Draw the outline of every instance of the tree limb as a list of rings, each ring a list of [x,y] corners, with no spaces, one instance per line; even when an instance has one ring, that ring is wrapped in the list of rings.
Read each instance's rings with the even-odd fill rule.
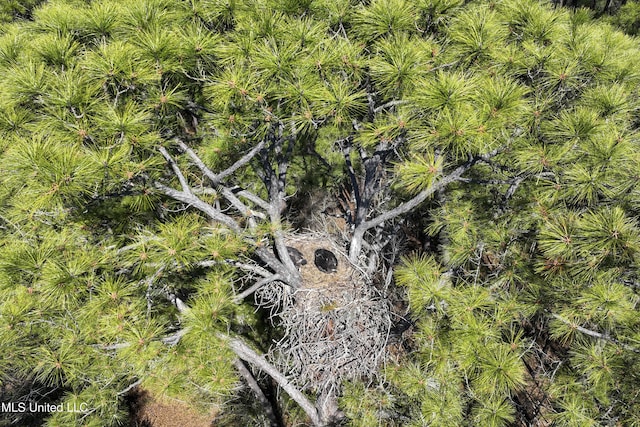
[[[252,210],[238,199],[236,195],[227,187],[222,184],[222,179],[245,164],[249,162],[261,147],[259,143],[252,151],[248,153],[226,170],[217,175],[209,168],[208,168],[196,153],[182,141],[178,140],[179,147],[188,155],[191,160],[212,183],[214,186],[218,187],[221,194],[238,210],[240,214],[246,217],[250,217],[255,216],[264,219],[266,215]],[[254,194],[252,199],[259,199]],[[255,222],[251,226],[255,228]],[[224,174],[228,171],[233,171],[226,174]]]
[[[574,329],[586,335],[590,336],[594,338],[605,340],[620,346],[626,350],[631,351],[635,353],[640,353],[640,349],[634,347],[621,342],[617,339],[610,336],[610,335],[601,333],[585,328],[581,326],[576,323],[570,321],[557,314],[549,312],[552,317],[567,325],[572,329]]]
[[[236,186],[237,187],[230,188],[230,190],[239,196],[245,198],[266,211],[269,209],[269,204],[264,200],[258,196],[248,191]]]
[[[229,216],[224,214],[199,198],[189,191],[190,192],[179,191],[164,185],[156,181],[154,185],[159,191],[165,195],[194,207],[207,215],[211,219],[225,225],[236,233],[241,234],[243,230],[235,220]]]
[[[128,392],[142,383],[142,379],[138,379],[138,380],[134,382],[122,390],[117,393],[118,396],[121,396],[127,394]]]
[[[275,272],[281,275],[283,281],[294,288],[299,288],[302,281],[297,268],[293,267],[296,274],[294,275],[290,269],[286,267],[283,263],[276,258],[272,251],[268,250],[265,246],[256,248],[255,254],[259,256],[261,260],[271,267]],[[285,247],[285,255],[289,256],[288,252]]]
[[[191,189],[186,179],[175,161],[172,157],[167,151],[164,147],[160,146],[158,149],[163,156],[170,165],[178,179],[181,185],[183,192],[187,194],[192,194]]]
[[[206,268],[211,267],[217,265],[222,265],[224,264],[233,266],[242,269],[246,271],[252,272],[264,277],[269,277],[273,274],[261,267],[257,265],[243,263],[238,261],[230,260],[205,260],[194,264],[199,267]]]
[[[250,287],[238,295],[234,298],[234,302],[237,304],[241,303],[245,298],[255,292],[263,286],[274,281],[280,280],[282,278],[279,274],[275,274],[268,277],[264,278],[260,280]]]
[[[470,160],[457,168],[452,172],[428,188],[422,191],[410,200],[401,204],[395,208],[380,215],[370,220],[360,223],[354,231],[349,252],[349,258],[352,263],[356,263],[360,253],[365,232],[370,229],[398,216],[408,212],[415,208],[433,194],[451,183],[456,181],[461,177],[463,173],[470,169],[479,159],[475,158]]]
[[[378,113],[388,108],[398,105],[400,105],[408,103],[410,101],[404,100],[393,100],[374,108],[373,111],[374,113]]]
[[[251,389],[260,403],[261,403],[267,416],[268,417],[272,427],[277,427],[281,425],[278,421],[271,403],[264,393],[251,372],[240,359],[235,359],[234,364],[239,374],[245,379],[247,384]]]
[[[222,336],[227,339],[228,347],[241,359],[252,364],[270,376],[293,400],[297,402],[311,420],[314,426],[322,426],[325,424],[321,419],[313,403],[299,390],[276,368],[272,365],[262,356],[257,353],[243,342],[240,339]]]
[[[179,145],[191,159],[196,166],[216,185],[220,184],[223,179],[231,175],[237,170],[251,161],[251,160],[265,145],[266,141],[262,140],[246,154],[228,168],[217,174],[210,170],[201,160],[194,151],[190,148],[182,141],[178,140]]]

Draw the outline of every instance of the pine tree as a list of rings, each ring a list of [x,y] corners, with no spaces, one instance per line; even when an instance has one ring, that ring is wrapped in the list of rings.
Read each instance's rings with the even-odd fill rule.
[[[86,412],[57,412],[45,415],[45,425],[121,425],[127,423],[126,395],[140,385],[160,398],[185,400],[202,412],[221,407],[229,423],[283,425],[283,412],[292,423],[370,425],[638,425],[638,253],[640,249],[637,120],[640,53],[635,40],[585,13],[522,0],[482,2],[402,0],[213,1],[195,0],[54,0],[10,6],[0,30],[0,246],[0,302],[1,392],[4,401],[86,404]],[[337,194],[346,226],[332,241],[354,287],[309,298],[319,288],[290,250],[291,241],[311,238],[295,227],[294,204],[309,204],[312,191]],[[255,412],[225,410],[224,402],[241,393],[250,393],[262,408]],[[389,341],[399,314],[407,316],[404,350],[394,356]],[[410,254],[406,248],[409,227],[424,228],[432,244]],[[6,414],[2,422],[31,423],[30,414]],[[392,303],[409,306],[407,313],[399,313]]]

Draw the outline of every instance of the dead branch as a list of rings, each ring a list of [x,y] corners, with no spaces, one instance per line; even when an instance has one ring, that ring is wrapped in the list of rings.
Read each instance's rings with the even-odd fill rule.
[[[246,297],[252,294],[265,285],[274,281],[279,280],[282,278],[279,274],[275,274],[268,277],[264,278],[260,280],[250,287],[238,295],[234,298],[234,302],[237,304],[241,303]]]
[[[234,219],[218,210],[213,207],[196,196],[189,190],[188,192],[175,190],[156,181],[154,184],[155,188],[165,195],[178,201],[185,203],[190,206],[192,206],[204,213],[211,219],[224,225],[238,234],[242,234],[242,229]]]
[[[380,225],[384,222],[406,213],[412,210],[432,195],[458,179],[479,160],[476,158],[469,161],[458,167],[452,172],[428,188],[422,191],[410,200],[401,204],[395,208],[380,215],[370,220],[362,222],[355,228],[351,242],[349,254],[349,258],[352,263],[356,264],[361,251],[363,241],[365,232],[372,228]]]
[[[211,180],[214,185],[220,184],[222,180],[234,173],[237,170],[250,162],[251,160],[258,152],[264,148],[266,141],[262,140],[246,154],[232,165],[220,173],[216,174],[207,167],[195,153],[192,149],[191,149],[182,141],[178,139],[178,143],[181,148],[191,159],[198,168]]]
[[[247,384],[263,407],[272,427],[277,427],[281,425],[278,421],[271,403],[266,396],[259,385],[254,376],[251,372],[240,359],[235,359],[234,364],[239,374],[243,377]]]
[[[183,192],[187,194],[193,194],[190,187],[187,182],[186,178],[185,178],[177,164],[171,155],[167,151],[164,147],[160,146],[159,149],[160,152],[170,165],[174,173],[177,177],[181,185]]]
[[[269,277],[273,274],[261,267],[257,265],[244,263],[238,261],[232,260],[206,260],[194,264],[199,267],[206,268],[211,267],[217,265],[230,265],[241,269],[250,272],[255,273],[261,276],[265,277]]]
[[[550,313],[552,317],[567,325],[571,328],[591,337],[603,340],[608,341],[615,344],[620,346],[626,350],[631,351],[635,353],[640,353],[640,349],[634,347],[627,344],[621,342],[617,339],[607,334],[600,333],[583,327],[575,323],[570,321],[555,313]]]
[[[272,365],[261,355],[260,355],[239,339],[229,337],[222,335],[226,340],[230,349],[241,359],[255,366],[270,376],[293,400],[297,402],[311,420],[314,426],[321,426],[325,425],[313,403],[278,370]]]

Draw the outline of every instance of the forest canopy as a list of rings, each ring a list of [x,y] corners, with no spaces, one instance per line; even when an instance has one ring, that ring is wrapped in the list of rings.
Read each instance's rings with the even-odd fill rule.
[[[85,404],[87,411],[1,414],[0,425],[101,426],[128,425],[130,392],[143,389],[162,401],[184,401],[219,425],[484,426],[640,426],[640,318],[638,309],[640,232],[639,41],[612,26],[616,21],[633,34],[633,23],[531,0],[463,1],[459,0],[54,0],[4,3],[0,8],[0,393],[3,402]]]

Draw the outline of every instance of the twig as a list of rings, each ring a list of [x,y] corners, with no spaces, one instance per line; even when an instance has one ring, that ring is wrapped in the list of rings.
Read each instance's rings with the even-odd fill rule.
[[[207,167],[195,153],[192,149],[187,146],[183,141],[178,140],[179,146],[187,153],[194,163],[215,185],[218,185],[223,179],[232,174],[238,169],[247,164],[264,146],[266,142],[265,140],[261,140],[256,146],[231,166],[220,173],[216,174]]]
[[[240,339],[228,337],[221,334],[221,338],[226,339],[229,347],[239,358],[252,364],[273,378],[273,379],[293,400],[297,402],[311,420],[315,426],[320,426],[324,425],[313,403],[297,388],[277,369],[272,365],[261,355],[257,353],[242,341]]]
[[[164,147],[160,146],[158,149],[163,156],[171,166],[181,185],[183,192],[187,194],[192,194],[191,189],[186,179],[175,161],[172,157],[167,151]]]
[[[250,287],[238,295],[234,298],[234,302],[237,304],[241,303],[245,298],[261,288],[263,286],[274,281],[279,280],[282,278],[279,274],[275,274],[268,277],[264,278],[260,280]]]
[[[574,329],[586,335],[590,336],[594,338],[605,340],[620,346],[626,350],[631,351],[635,353],[640,353],[640,349],[634,347],[627,344],[621,342],[617,339],[610,336],[610,335],[597,332],[583,327],[575,323],[568,320],[557,314],[549,312],[553,318],[554,318]]]
[[[234,364],[238,372],[245,380],[247,384],[251,389],[260,403],[261,403],[267,416],[268,417],[272,427],[277,427],[281,425],[278,421],[271,403],[266,396],[257,382],[254,376],[240,359],[235,359]]]

